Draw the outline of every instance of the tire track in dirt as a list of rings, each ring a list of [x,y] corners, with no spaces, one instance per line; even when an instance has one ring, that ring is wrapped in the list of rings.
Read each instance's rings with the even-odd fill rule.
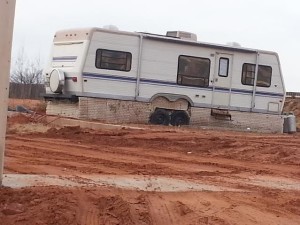
[[[92,151],[94,153],[92,154],[96,153],[103,154],[101,153],[105,152],[112,155],[111,157],[115,154],[119,154],[131,156],[143,157],[146,155],[147,157],[151,157],[157,161],[158,161],[160,158],[162,162],[166,161],[170,161],[170,159],[171,159],[179,163],[181,162],[185,164],[188,160],[189,163],[199,163],[199,161],[194,160],[189,157],[184,156],[183,154],[179,153],[176,155],[181,158],[176,158],[176,156],[172,155],[172,157],[168,157],[170,152],[167,152],[163,153],[159,151],[152,150],[152,153],[148,153],[147,149],[143,151],[138,151],[134,148],[122,148],[110,148],[106,146],[105,148],[101,148],[101,150],[99,146],[94,146],[92,145],[88,147],[74,144],[69,144],[61,143],[64,147],[68,147],[77,148],[77,150],[81,151],[84,149]],[[39,143],[44,143],[45,145],[49,144],[49,140],[41,140],[38,139],[33,141]],[[198,156],[197,152],[196,154],[195,152],[196,156]],[[212,157],[210,158],[214,158],[216,157]],[[234,162],[233,159],[232,162]],[[150,148],[149,151],[150,152]]]
[[[189,156],[186,160],[181,159],[177,159],[173,157],[167,157],[155,156],[150,154],[136,153],[127,153],[130,152],[123,149],[117,153],[123,155],[120,157],[123,161],[112,161],[113,158],[116,158],[116,149],[112,150],[112,153],[109,149],[105,150],[105,157],[112,159],[110,160],[103,160],[101,157],[102,152],[97,151],[97,153],[88,149],[90,156],[83,156],[82,153],[77,154],[76,152],[82,152],[81,147],[73,144],[72,147],[73,154],[66,152],[57,151],[58,146],[52,145],[51,149],[43,147],[48,144],[45,140],[43,141],[38,140],[31,142],[30,146],[26,146],[22,141],[22,148],[25,149],[26,148],[30,153],[23,153],[16,152],[15,156],[24,157],[28,154],[31,159],[33,155],[37,161],[32,163],[38,164],[42,161],[47,161],[47,165],[54,159],[57,166],[59,161],[63,161],[67,158],[78,162],[88,162],[91,167],[94,164],[101,164],[106,165],[110,167],[114,167],[114,163],[118,163],[118,167],[122,167],[124,168],[128,167],[132,168],[133,167],[138,171],[143,172],[143,170],[151,168],[152,169],[156,168],[158,170],[162,171],[162,174],[166,174],[181,175],[189,173],[195,175],[212,175],[217,172],[218,174],[227,173],[233,173],[234,171],[241,170],[241,167],[229,166],[225,166],[221,164],[208,162],[201,162],[194,160],[188,160],[191,158]],[[186,167],[187,162],[190,167],[194,165],[199,167],[197,171],[190,171],[182,172]],[[45,160],[44,156],[47,152],[49,150],[48,156],[51,156],[51,160],[50,159]],[[130,164],[124,162],[124,156],[131,157],[127,160]],[[135,161],[137,162],[144,161],[142,166],[137,163],[131,163]],[[163,165],[159,164],[158,166],[156,161],[164,162]],[[148,160],[141,160],[146,154]],[[209,169],[213,171],[201,171],[201,169]],[[13,150],[7,155],[12,157]],[[174,167],[174,162],[178,162],[177,163],[172,171],[170,168]],[[15,139],[14,144],[15,145],[19,144]],[[85,153],[89,153],[86,150]],[[136,159],[137,157],[141,159]],[[46,151],[45,153],[42,150]]]
[[[192,157],[185,155],[180,152],[172,155],[169,151],[165,151],[146,149],[140,150],[139,146],[131,147],[113,147],[105,145],[104,147],[92,144],[88,146],[78,143],[70,143],[71,140],[66,140],[56,139],[54,144],[52,139],[41,138],[29,139],[25,137],[14,136],[11,138],[15,149],[24,148],[26,147],[29,152],[21,152],[14,150],[8,151],[8,156],[19,158],[24,157],[24,161],[30,162],[36,165],[44,165],[60,167],[64,170],[65,168],[83,173],[130,174],[160,175],[183,176],[190,178],[199,178],[203,176],[229,176],[245,172],[256,174],[270,174],[280,171],[284,171],[284,166],[260,165],[260,170],[257,170],[259,164],[250,162],[245,163],[245,161],[241,162],[236,160],[212,157],[213,158],[206,157],[205,159],[197,154]],[[296,166],[294,174],[296,174],[298,168]],[[289,167],[288,172],[291,172],[291,167]],[[29,154],[27,159],[25,154]],[[47,159],[44,158],[47,154]]]
[[[83,225],[96,225],[100,224],[100,220],[99,216],[100,212],[99,211],[96,207],[96,205],[92,202],[91,201],[86,194],[78,193],[77,197],[78,199],[78,206],[77,219],[77,223]]]

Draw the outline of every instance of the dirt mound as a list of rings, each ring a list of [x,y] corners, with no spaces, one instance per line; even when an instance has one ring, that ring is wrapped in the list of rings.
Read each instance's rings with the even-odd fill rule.
[[[136,194],[126,194],[126,192],[120,193],[124,196],[110,193],[111,191],[102,190],[72,189],[57,187],[38,187],[32,188],[15,189],[5,188],[0,189],[0,220],[2,225],[14,225],[18,224],[23,225],[41,224],[58,225],[70,225],[77,224],[88,225],[92,224],[109,225],[107,224],[115,225],[119,224],[126,225],[152,225],[150,216],[144,206],[145,202],[141,200],[142,195]]]
[[[98,199],[97,204],[98,207],[101,213],[101,217],[103,218],[103,224],[118,224],[129,225],[133,224],[133,221],[130,210],[130,205],[119,196],[112,196],[108,197],[102,197]]]
[[[65,137],[63,138],[69,137],[71,138],[75,136],[79,136],[88,132],[84,132],[83,129],[80,128],[80,126],[66,126],[62,128],[50,128],[47,132],[47,137]]]
[[[47,125],[46,117],[44,115],[36,114],[37,113],[32,114],[18,113],[15,112],[11,113],[10,111],[7,121],[7,134],[18,134],[16,133],[23,134],[27,134],[31,133],[42,132],[42,133],[46,132],[49,128]]]
[[[14,124],[26,124],[32,122],[32,119],[30,115],[28,114],[17,113],[8,117],[8,121],[7,121],[9,126],[13,125]]]
[[[178,225],[188,225],[192,224],[209,225],[227,225],[232,224],[267,225],[280,224],[299,225],[299,198],[298,193],[269,191],[260,191],[243,193],[227,192],[222,193],[200,192],[170,193],[158,193],[129,191],[111,188],[106,188],[98,189],[50,187],[34,187],[32,188],[14,189],[0,188],[0,220],[2,225],[27,225],[38,224],[61,225],[89,225],[93,224],[106,225],[165,225],[169,224]]]
[[[50,224],[57,225],[76,224],[76,205],[72,198],[72,191],[65,189],[58,189],[54,187],[50,188],[42,188],[20,189],[0,189],[0,212],[1,224],[9,225],[18,224],[30,225],[33,224]]]
[[[96,130],[83,129],[78,126],[73,127],[51,128],[45,133],[33,133],[27,136],[32,139],[33,137],[55,139],[57,143],[62,139],[73,143],[87,145],[97,149],[102,147],[112,149],[113,152],[119,152],[118,149],[135,148],[142,152],[150,151],[159,152],[187,154],[209,157],[216,157],[221,156],[224,158],[253,162],[284,164],[300,165],[300,153],[297,147],[300,142],[297,133],[293,136],[277,135],[269,135],[246,133],[229,132],[225,133],[220,131],[190,132],[173,132],[142,130],[119,130],[115,131],[105,130]],[[162,175],[172,173],[177,174],[162,164],[150,163],[138,165],[135,163],[127,163],[128,166],[135,169],[135,173],[148,175],[151,170],[151,174]]]
[[[296,117],[297,121],[297,129],[300,130],[300,98],[286,98],[285,104],[284,107],[283,112],[293,112]]]

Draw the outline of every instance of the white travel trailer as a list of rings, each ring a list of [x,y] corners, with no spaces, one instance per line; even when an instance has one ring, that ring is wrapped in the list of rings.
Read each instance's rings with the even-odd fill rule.
[[[235,45],[219,45],[201,42],[197,42],[197,36],[191,33],[176,31],[162,35],[95,28],[58,31],[55,35],[50,60],[44,71],[46,79],[46,92],[45,99],[49,101],[46,113],[89,119],[97,119],[112,122],[129,122],[133,123],[148,122],[155,124],[174,125],[196,124],[205,125],[213,124],[219,126],[261,129],[272,131],[280,131],[282,125],[281,114],[285,97],[285,89],[278,55],[274,52],[245,48]]]

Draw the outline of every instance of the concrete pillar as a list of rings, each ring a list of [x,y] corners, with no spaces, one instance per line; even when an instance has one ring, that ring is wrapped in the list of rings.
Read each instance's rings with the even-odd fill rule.
[[[7,116],[8,99],[9,89],[9,78],[11,58],[11,53],[12,41],[14,18],[16,0],[0,0],[0,185],[2,185],[4,164],[5,139],[6,134]]]

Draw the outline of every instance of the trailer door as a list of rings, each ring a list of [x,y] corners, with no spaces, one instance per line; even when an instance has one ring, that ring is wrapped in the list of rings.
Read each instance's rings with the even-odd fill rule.
[[[215,56],[215,68],[214,77],[212,81],[213,85],[212,108],[228,109],[230,105],[231,84],[232,82],[232,75],[233,55],[231,54],[226,54],[217,52]]]

